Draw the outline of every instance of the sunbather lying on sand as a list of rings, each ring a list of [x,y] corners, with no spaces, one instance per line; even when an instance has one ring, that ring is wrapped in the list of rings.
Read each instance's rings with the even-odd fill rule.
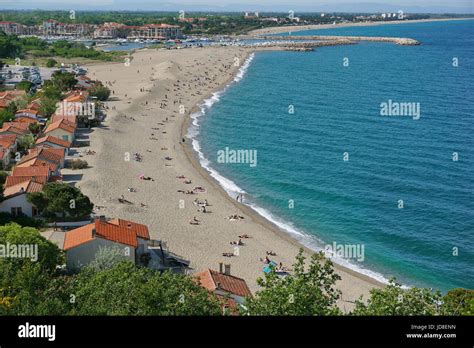
[[[236,245],[243,246],[244,244],[240,238],[238,241],[233,241],[229,243],[232,245]]]
[[[245,234],[237,236],[240,238],[246,238],[244,239],[251,238],[248,234]]]

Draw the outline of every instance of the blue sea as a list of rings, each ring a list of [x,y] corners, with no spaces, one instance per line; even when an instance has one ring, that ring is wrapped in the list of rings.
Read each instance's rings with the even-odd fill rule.
[[[428,287],[445,291],[458,287],[474,289],[474,20],[339,28],[292,33],[296,35],[344,35],[410,37],[422,42],[422,46],[399,46],[387,43],[360,43],[356,45],[317,48],[314,52],[258,52],[245,63],[235,81],[224,90],[215,94],[201,106],[201,111],[193,115],[194,120],[189,132],[202,163],[233,198],[239,192],[245,192],[245,202],[301,242],[316,250],[332,245],[364,247],[363,260],[340,255],[332,260],[381,280],[393,277],[405,285]],[[257,151],[257,166],[246,163],[218,163],[218,151],[226,149]],[[389,101],[419,106],[419,117],[403,116],[381,116],[381,104]]]

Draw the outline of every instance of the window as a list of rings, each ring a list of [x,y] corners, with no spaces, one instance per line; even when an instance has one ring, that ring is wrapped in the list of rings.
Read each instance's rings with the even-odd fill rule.
[[[21,215],[22,215],[22,208],[20,207],[12,207],[11,210],[11,215],[15,217]]]

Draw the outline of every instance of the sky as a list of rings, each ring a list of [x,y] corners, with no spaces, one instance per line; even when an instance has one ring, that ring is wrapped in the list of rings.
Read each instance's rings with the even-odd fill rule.
[[[402,10],[407,13],[414,12],[430,12],[437,13],[444,12],[467,13],[474,13],[474,0],[397,0],[393,1],[383,0],[0,0],[0,9],[29,9],[62,10],[66,9],[87,10],[139,10],[172,11],[181,9],[191,11],[247,11],[279,11],[286,12],[290,10],[300,11],[329,12],[378,12]]]

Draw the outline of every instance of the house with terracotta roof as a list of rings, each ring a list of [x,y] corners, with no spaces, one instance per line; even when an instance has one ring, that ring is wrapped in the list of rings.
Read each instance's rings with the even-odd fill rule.
[[[6,178],[6,181],[3,188],[7,188],[13,186],[19,183],[27,180],[32,179],[37,182],[44,184],[48,182],[51,176],[51,169],[47,166],[37,166],[21,167],[15,166],[12,171],[12,174]]]
[[[77,270],[95,260],[97,252],[101,249],[106,248],[117,248],[122,251],[124,258],[138,264],[140,260],[140,256],[146,252],[147,248],[147,244],[150,239],[148,227],[138,223],[121,219],[107,220],[103,217],[96,219],[93,223],[88,224],[65,233],[63,248],[66,252],[67,268],[71,270]]]
[[[65,154],[65,148],[50,148],[41,146],[30,149],[28,154],[22,157],[17,163],[17,167],[44,166],[48,167],[52,175],[61,175],[61,169],[64,168]]]
[[[0,92],[0,109],[6,108],[11,102],[19,99],[26,95],[26,92],[22,90],[11,90],[13,91],[8,91]]]
[[[31,133],[29,129],[29,124],[25,123],[15,122],[4,122],[3,126],[0,129],[0,135],[5,134],[13,134],[19,137],[21,137]]]
[[[51,122],[54,123],[56,122],[64,119],[65,120],[72,124],[73,124],[77,126],[78,120],[78,118],[76,114],[58,114],[56,113],[51,116]]]
[[[63,148],[65,152],[65,157],[66,155],[67,157],[69,148],[72,146],[72,143],[68,141],[52,136],[43,136],[45,137],[38,138],[36,141],[36,146],[42,146],[52,148]]]
[[[16,151],[17,147],[17,143],[16,136],[14,135],[5,135],[0,137],[0,157],[1,163],[4,169],[10,164],[12,153],[13,155]]]
[[[227,308],[234,312],[238,305],[243,305],[246,297],[252,297],[252,294],[244,279],[231,275],[230,264],[223,265],[223,263],[219,263],[219,271],[208,269],[195,274],[195,278],[199,285],[205,288],[217,296],[219,300],[223,302],[224,309]]]
[[[46,129],[43,133],[47,136],[53,136],[69,142],[74,142],[75,136],[76,125],[66,120],[62,119],[61,120],[51,123]]]
[[[18,121],[25,118],[38,122],[38,118],[42,116],[39,115],[39,111],[34,109],[20,109],[22,110],[18,110],[15,115],[15,121]]]
[[[9,213],[13,216],[25,215],[31,217],[38,215],[38,210],[32,203],[28,202],[27,197],[27,193],[41,192],[43,188],[43,184],[36,181],[30,178],[17,183],[8,187],[4,189],[3,199],[0,203],[0,212],[5,212]]]

